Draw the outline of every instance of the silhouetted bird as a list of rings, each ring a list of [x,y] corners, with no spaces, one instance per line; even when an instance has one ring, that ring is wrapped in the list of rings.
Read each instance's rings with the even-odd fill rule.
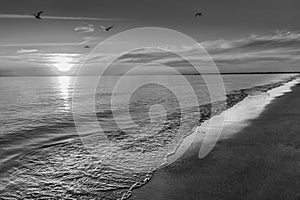
[[[107,31],[108,31],[114,27],[114,26],[107,27],[107,28],[103,26],[100,26],[101,29]]]
[[[202,13],[197,13],[196,12],[195,17],[202,16]]]
[[[33,14],[36,19],[41,19],[41,14],[44,12],[42,11],[38,12],[37,14]]]
[[[86,45],[86,46],[83,47],[85,48],[90,48],[90,47]]]

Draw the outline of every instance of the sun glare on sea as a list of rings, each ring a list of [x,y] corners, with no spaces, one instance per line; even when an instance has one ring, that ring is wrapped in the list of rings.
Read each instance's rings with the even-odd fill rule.
[[[57,76],[58,87],[60,91],[61,95],[62,98],[64,102],[64,106],[61,108],[64,110],[69,110],[70,108],[70,104],[68,98],[69,100],[70,94],[69,88],[70,86],[70,82],[71,78],[67,76],[59,76],[58,78]]]

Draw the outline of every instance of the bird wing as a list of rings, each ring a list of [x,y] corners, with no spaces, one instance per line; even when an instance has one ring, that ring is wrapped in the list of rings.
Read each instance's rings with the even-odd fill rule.
[[[108,30],[114,27],[112,26],[111,26],[107,28]]]
[[[42,11],[41,11],[36,14],[39,15],[40,15],[44,12]]]

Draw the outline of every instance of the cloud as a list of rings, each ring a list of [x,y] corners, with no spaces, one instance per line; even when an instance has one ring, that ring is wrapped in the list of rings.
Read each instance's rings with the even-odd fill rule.
[[[97,44],[104,39],[103,37],[99,37],[87,36],[88,37],[84,37],[82,42],[80,43],[81,45],[85,44],[88,45]]]
[[[283,61],[289,62],[294,61],[300,59],[300,33],[294,32],[277,32],[273,35],[261,36],[253,35],[247,38],[237,40],[227,41],[224,40],[220,42],[216,43],[212,42],[208,44],[206,43],[208,51],[214,59],[216,63],[225,64],[241,64],[257,62],[285,62]]]
[[[67,43],[54,43],[56,42],[50,43],[23,43],[5,44],[0,44],[0,47],[24,47],[28,48],[43,47],[67,47],[65,46],[71,47],[80,46],[84,44],[97,44],[101,41],[104,40],[104,37],[100,37],[86,36],[88,37],[83,37],[83,39],[81,42]]]
[[[59,46],[74,46],[81,45],[81,43],[16,43],[12,44],[0,44],[0,47],[39,47],[37,46],[45,47],[54,46],[52,47]]]
[[[277,32],[272,35],[267,35],[263,36],[253,35],[245,38],[234,40],[225,40],[207,41],[191,46],[168,46],[167,49],[175,53],[174,54],[156,49],[140,49],[125,54],[118,58],[116,66],[135,64],[141,64],[153,62],[157,62],[170,65],[173,67],[187,67],[191,65],[176,55],[178,53],[185,55],[185,59],[193,60],[204,67],[208,60],[207,54],[199,55],[199,51],[197,49],[199,44],[206,50],[217,65],[222,70],[226,68],[229,69],[234,69],[234,71],[245,70],[251,71],[255,65],[255,70],[265,69],[268,65],[268,70],[272,71],[274,65],[274,69],[278,69],[282,66],[282,71],[288,70],[291,64],[295,64],[300,61],[300,33],[296,32]],[[107,58],[112,57],[112,55],[99,54],[99,56],[95,55],[88,61],[92,63],[100,63]]]
[[[197,49],[197,45],[203,46],[212,58],[222,72],[265,71],[295,71],[299,69],[300,57],[300,33],[294,32],[276,32],[275,34],[262,36],[254,35],[244,38],[236,40],[226,40],[206,41],[190,46],[180,46],[168,47],[167,49],[175,53],[171,53],[154,48],[140,49],[124,54],[118,59],[114,65],[116,73],[122,68],[136,64],[138,65],[151,62],[157,62],[171,66],[182,71],[182,73],[194,73],[190,69],[189,63],[174,54],[179,53],[185,55],[185,59],[196,61],[200,66],[204,66],[208,58],[206,54],[199,55]],[[67,62],[75,65],[81,63],[84,58],[84,54],[78,53],[74,53],[74,49],[68,53],[58,53],[59,50],[52,51],[51,53],[46,53],[34,51],[34,47],[28,47],[25,49],[20,49],[18,54],[12,53],[5,55],[0,55],[0,59],[10,61],[16,63],[26,62],[26,63],[52,66],[59,62]],[[93,70],[90,66],[98,66],[105,61],[118,55],[119,51],[115,53],[111,50],[93,54],[93,56],[86,61],[90,73],[93,74]],[[91,44],[97,44],[104,38],[100,37],[84,37],[82,43],[76,43],[76,45]]]
[[[23,48],[19,50],[18,49],[17,53],[31,53],[39,51],[36,49],[23,49]]]
[[[90,25],[84,26],[79,26],[74,29],[74,31],[83,33],[94,32],[95,28],[91,23]]]
[[[51,65],[61,61],[65,61],[72,64],[80,64],[84,56],[83,54],[77,53],[43,53],[35,51],[27,50],[24,49],[19,51],[21,53],[16,54],[4,55],[0,55],[0,59],[2,60],[6,60],[14,62],[21,62],[46,65]]]
[[[42,20],[43,19],[58,20],[82,20],[99,21],[113,21],[124,20],[126,19],[120,18],[102,18],[84,17],[77,17],[59,16],[45,16],[41,15]],[[0,14],[0,18],[11,18],[28,19],[34,19],[33,15],[28,15],[10,14]]]
[[[25,53],[6,55],[0,56],[1,63],[4,63],[0,67],[0,76],[13,76],[44,75],[42,76],[49,75],[55,75],[59,74],[59,71],[64,71],[60,69],[65,69],[67,68],[71,70],[65,73],[66,74],[71,75],[75,74],[82,61],[84,57],[84,54],[76,53],[54,53],[34,52],[31,53]]]
[[[200,43],[208,52],[216,53],[220,52],[220,53],[232,50],[236,50],[240,51],[245,50],[259,51],[266,50],[282,48],[292,48],[297,47],[297,49],[300,45],[300,33],[296,32],[286,31],[276,31],[276,34],[264,36],[252,35],[249,37],[241,39],[226,41],[228,40],[207,41]]]
[[[31,54],[23,54],[23,56],[20,56],[19,59],[25,61],[23,60],[35,63],[46,64],[55,64],[55,63],[63,60],[67,60],[69,62],[73,64],[77,64],[80,62],[82,54],[70,53],[33,53]]]

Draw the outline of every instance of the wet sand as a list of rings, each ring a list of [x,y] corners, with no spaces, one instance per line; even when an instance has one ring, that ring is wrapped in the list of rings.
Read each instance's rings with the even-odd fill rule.
[[[300,200],[300,122],[300,85],[298,84],[288,93],[273,100],[258,117],[250,121],[250,125],[240,131],[231,137],[218,141],[212,152],[202,159],[198,159],[198,151],[193,148],[189,150],[183,158],[170,165],[155,172],[151,180],[146,185],[133,191],[130,199],[139,200],[186,200],[247,199],[269,199]]]

